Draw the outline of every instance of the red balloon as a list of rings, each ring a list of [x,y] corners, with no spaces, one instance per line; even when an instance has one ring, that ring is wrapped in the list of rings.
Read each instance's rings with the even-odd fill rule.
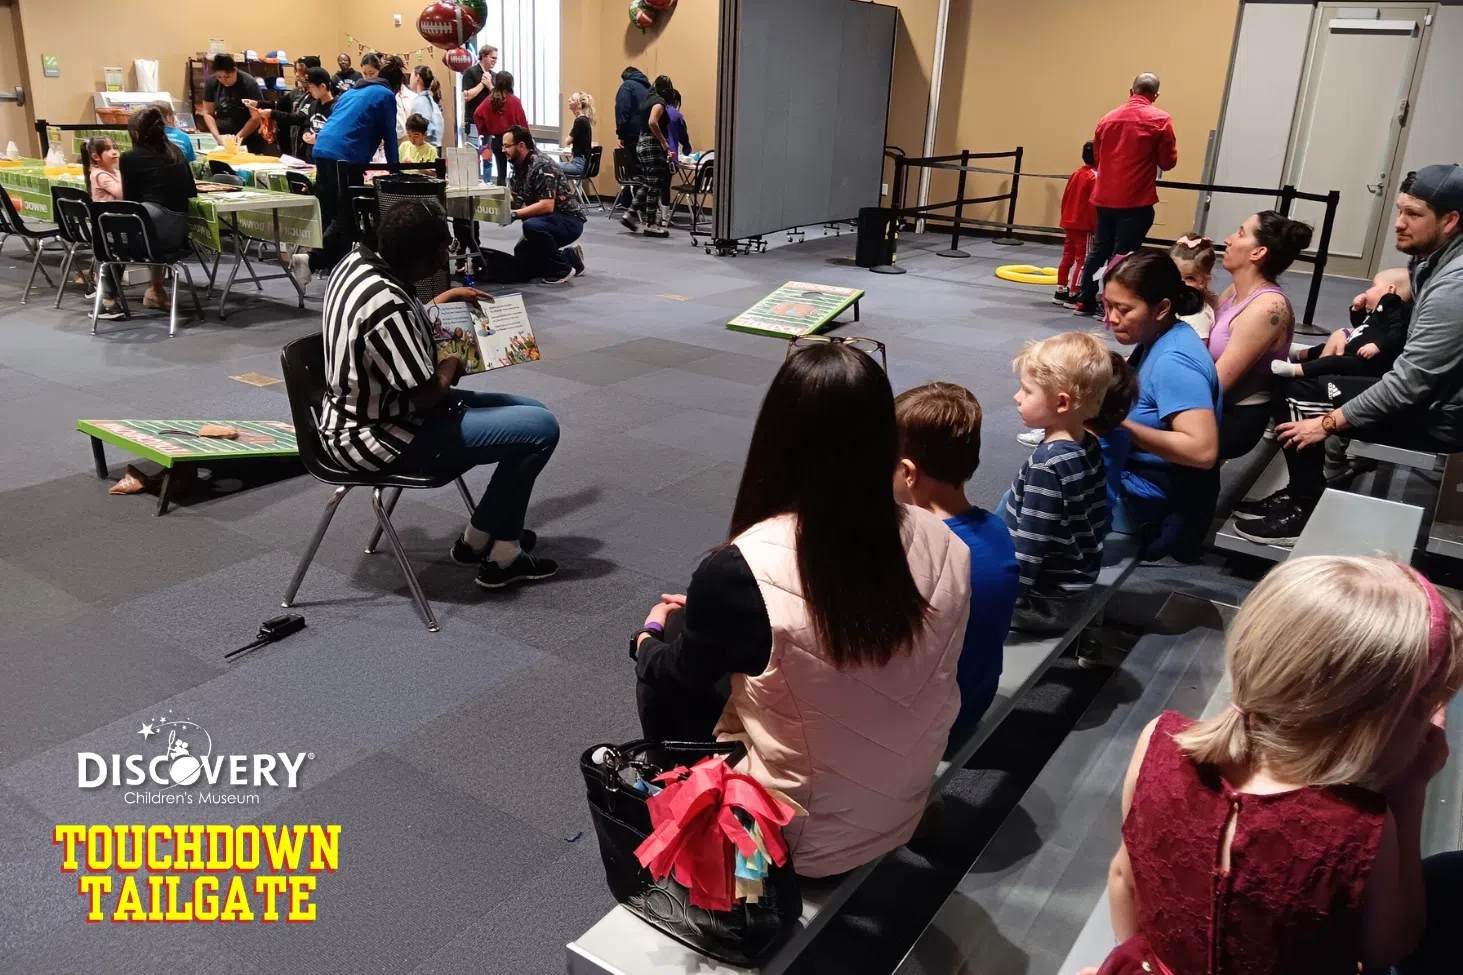
[[[475,60],[472,55],[467,49],[460,47],[454,47],[446,52],[442,60],[443,64],[454,72],[460,73],[471,67]]]
[[[676,0],[643,0],[644,6],[659,10],[668,10],[676,5]]]
[[[446,49],[461,47],[482,28],[482,24],[474,10],[446,0],[437,0],[424,8],[417,21],[418,31],[425,40],[434,45]]]

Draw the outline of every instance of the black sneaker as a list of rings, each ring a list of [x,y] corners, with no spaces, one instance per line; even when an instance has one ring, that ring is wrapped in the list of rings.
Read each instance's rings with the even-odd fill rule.
[[[488,549],[476,550],[472,549],[460,535],[455,542],[450,553],[453,561],[463,565],[479,565],[486,557]],[[526,552],[531,552],[536,545],[537,537],[535,532],[525,529],[519,540],[519,547]]]
[[[1078,300],[1072,304],[1072,310],[1074,315],[1089,317],[1097,317],[1097,310],[1095,305],[1088,304]]]
[[[573,269],[573,275],[577,277],[585,274],[586,270],[582,246],[576,243],[562,249],[563,255]]]
[[[667,238],[671,235],[669,229],[659,224],[646,224],[642,232],[644,236],[658,238]]]
[[[1239,536],[1254,543],[1290,547],[1296,544],[1312,512],[1313,508],[1292,503],[1282,510],[1261,518],[1236,522],[1235,531]]]
[[[483,561],[475,580],[476,584],[484,588],[492,589],[505,587],[516,583],[548,579],[557,573],[558,566],[555,561],[542,557],[536,557],[524,552],[505,568],[491,561]]]
[[[1074,304],[1076,299],[1066,288],[1060,288],[1055,291],[1052,299],[1054,304],[1063,305]]]
[[[628,211],[621,217],[620,223],[632,232],[639,232],[641,228],[637,215],[632,212]]]
[[[1287,489],[1282,489],[1260,499],[1246,500],[1237,503],[1234,509],[1234,515],[1237,520],[1244,519],[1260,518],[1288,508],[1291,504],[1291,498]]]

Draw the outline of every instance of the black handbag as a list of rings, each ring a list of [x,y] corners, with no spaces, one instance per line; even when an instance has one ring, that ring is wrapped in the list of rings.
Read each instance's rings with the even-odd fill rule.
[[[689,904],[689,890],[670,875],[658,883],[636,858],[635,851],[653,831],[646,794],[632,785],[636,775],[647,781],[677,766],[690,767],[710,755],[726,755],[733,765],[746,754],[741,742],[657,742],[639,740],[620,745],[595,745],[581,756],[581,770],[609,887],[616,901],[662,932],[702,954],[733,965],[753,967],[779,947],[796,926],[802,911],[802,899],[791,859],[783,866],[771,865],[764,882],[763,896],[755,903],[738,902],[730,912],[710,911]],[[593,759],[604,748],[600,764]]]

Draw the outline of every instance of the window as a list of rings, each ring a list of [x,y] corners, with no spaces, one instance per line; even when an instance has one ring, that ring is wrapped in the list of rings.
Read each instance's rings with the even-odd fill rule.
[[[515,91],[532,126],[560,129],[562,108],[559,71],[560,45],[560,0],[486,0],[487,12],[485,27],[476,38],[475,51],[488,44],[499,49],[497,69],[510,71],[515,80]]]

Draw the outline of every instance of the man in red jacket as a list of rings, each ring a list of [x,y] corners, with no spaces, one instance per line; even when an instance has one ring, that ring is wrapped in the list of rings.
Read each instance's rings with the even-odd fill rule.
[[[1128,101],[1105,116],[1097,126],[1094,143],[1098,174],[1092,200],[1097,209],[1096,232],[1084,266],[1082,291],[1074,313],[1082,315],[1093,315],[1097,310],[1096,276],[1115,254],[1129,253],[1141,246],[1154,220],[1154,205],[1157,201],[1156,182],[1159,170],[1170,171],[1178,161],[1175,136],[1169,114],[1153,106],[1159,94],[1159,78],[1153,73],[1142,73],[1134,80]]]

